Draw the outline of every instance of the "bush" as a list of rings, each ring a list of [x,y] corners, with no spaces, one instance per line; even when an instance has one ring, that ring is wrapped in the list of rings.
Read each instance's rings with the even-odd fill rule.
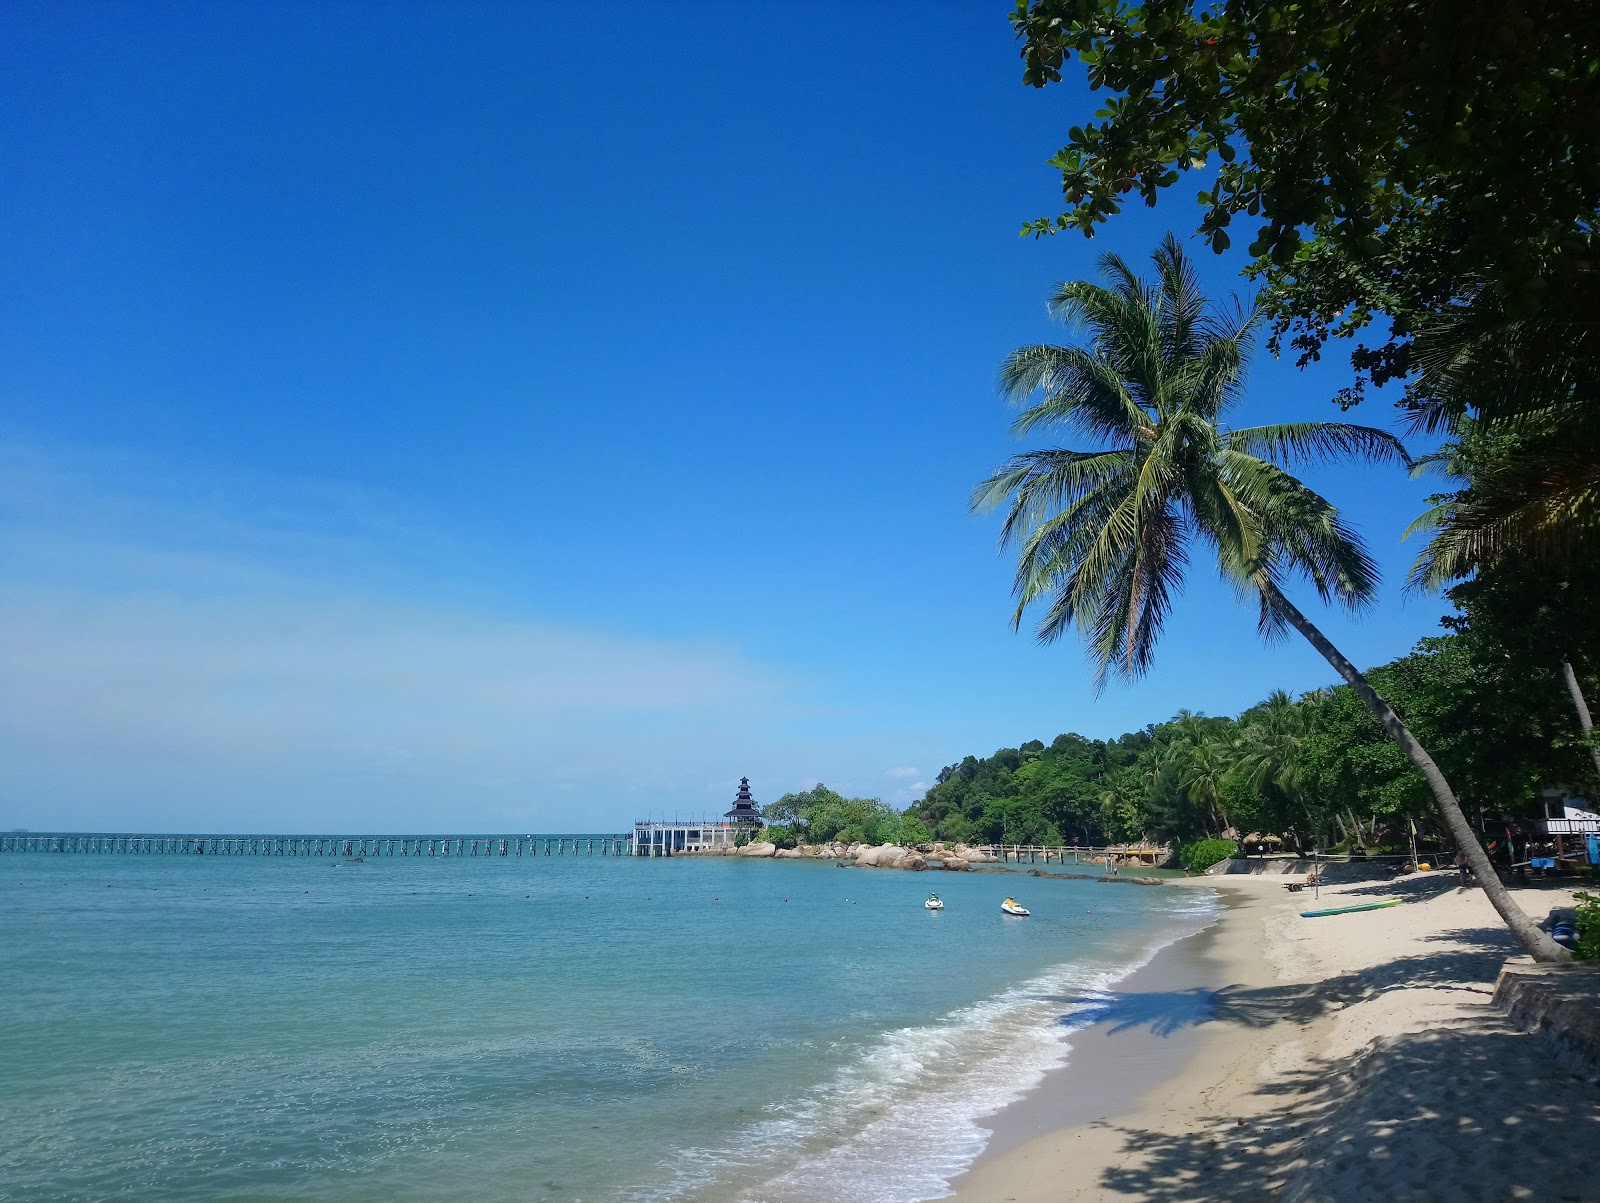
[[[908,847],[931,842],[932,834],[916,815],[908,811],[900,817],[898,843]]]
[[[1221,861],[1230,858],[1236,850],[1235,841],[1222,839],[1206,839],[1191,843],[1180,845],[1177,852],[1178,861],[1189,871],[1198,873],[1203,872]]]
[[[1600,960],[1600,896],[1581,891],[1574,894],[1575,921],[1578,935],[1578,943],[1574,953],[1575,958],[1581,960]]]
[[[764,833],[764,839],[781,849],[792,849],[798,846],[804,833],[792,825],[769,824]]]
[[[972,823],[958,812],[953,812],[938,823],[938,836],[949,843],[970,843],[974,834]]]

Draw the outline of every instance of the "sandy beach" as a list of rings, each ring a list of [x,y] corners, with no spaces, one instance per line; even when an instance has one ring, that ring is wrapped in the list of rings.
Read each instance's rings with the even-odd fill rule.
[[[1459,890],[1453,872],[1323,887],[1315,906],[1339,906],[1401,896],[1406,904],[1385,910],[1306,920],[1298,912],[1313,907],[1312,892],[1290,894],[1277,875],[1192,879],[1175,885],[1219,888],[1231,905],[1212,930],[1168,950],[1122,985],[1099,1023],[1072,1036],[1072,1060],[1029,1097],[991,1120],[996,1135],[982,1158],[953,1185],[964,1203],[1078,1200],[1514,1200],[1600,1200],[1600,1175],[1592,1156],[1600,1135],[1600,1089],[1563,1068],[1542,1038],[1519,1031],[1489,1004],[1500,964],[1520,951],[1480,890]],[[1536,917],[1571,901],[1568,891],[1534,888],[1516,892],[1521,905]]]

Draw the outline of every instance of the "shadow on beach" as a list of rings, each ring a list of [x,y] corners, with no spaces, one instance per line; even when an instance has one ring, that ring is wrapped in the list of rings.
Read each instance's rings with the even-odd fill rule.
[[[1106,1192],[1152,1203],[1234,1203],[1252,1200],[1340,1201],[1380,1196],[1388,1200],[1513,1199],[1600,1201],[1600,1185],[1591,1156],[1600,1135],[1600,1089],[1561,1069],[1545,1045],[1486,1008],[1482,1014],[1414,1034],[1386,1037],[1350,1061],[1311,1060],[1256,1084],[1238,1103],[1238,1115],[1211,1116],[1197,1130],[1175,1133],[1111,1124],[1133,1156],[1103,1170],[1098,1186]],[[1143,1029],[1163,1038],[1192,1025],[1221,1022],[1256,1029],[1281,1024],[1301,1025],[1398,988],[1461,991],[1487,999],[1500,964],[1518,949],[1504,927],[1477,927],[1438,933],[1433,939],[1456,946],[1311,983],[1121,994],[1105,999],[1062,999],[1070,1004],[1094,1006],[1090,1016],[1114,1032]],[[1081,1011],[1063,1019],[1081,1025],[1086,1015]]]
[[[1142,1028],[1161,1038],[1198,1023],[1219,1022],[1261,1029],[1283,1022],[1302,1024],[1396,988],[1454,990],[1489,997],[1501,963],[1519,950],[1504,928],[1481,927],[1440,933],[1430,938],[1467,945],[1436,953],[1401,958],[1373,968],[1308,983],[1290,983],[1254,988],[1229,985],[1173,991],[1115,993],[1109,997],[1061,996],[1058,1001],[1075,1009],[1061,1017],[1061,1022],[1079,1028],[1086,1023],[1107,1023],[1112,1034]]]
[[[1255,1090],[1242,1122],[1223,1116],[1207,1129],[1177,1134],[1112,1125],[1140,1155],[1136,1163],[1109,1167],[1100,1176],[1101,1189],[1152,1203],[1215,1203],[1286,1198],[1310,1203],[1376,1197],[1401,1201],[1490,1199],[1600,1200],[1590,1156],[1600,1130],[1600,1091],[1563,1072],[1524,1035],[1494,1020],[1384,1040],[1353,1066],[1322,1060]]]

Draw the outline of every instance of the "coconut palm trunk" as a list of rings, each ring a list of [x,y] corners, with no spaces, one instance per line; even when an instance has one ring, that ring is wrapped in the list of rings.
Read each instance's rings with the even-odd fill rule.
[[[1594,742],[1592,717],[1582,689],[1570,660],[1564,657],[1562,661],[1562,671],[1577,714],[1581,730],[1588,747],[1598,776],[1600,776],[1600,747]]]
[[[1422,775],[1434,797],[1436,807],[1456,843],[1493,906],[1521,944],[1539,962],[1561,962],[1571,960],[1571,952],[1557,944],[1516,903],[1494,869],[1441,770],[1387,702],[1337,648],[1297,607],[1269,581],[1261,585],[1268,604],[1304,637],[1342,677]]]

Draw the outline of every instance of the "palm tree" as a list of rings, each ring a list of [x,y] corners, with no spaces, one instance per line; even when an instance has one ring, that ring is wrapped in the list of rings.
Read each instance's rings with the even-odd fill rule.
[[[1238,739],[1235,744],[1235,768],[1258,793],[1273,790],[1301,813],[1313,838],[1327,824],[1321,823],[1305,795],[1300,748],[1313,728],[1314,714],[1323,694],[1315,690],[1298,702],[1280,689],[1241,716]]]
[[[1509,457],[1495,453],[1508,439],[1492,440],[1478,421],[1464,416],[1455,422],[1455,436],[1438,451],[1415,461],[1411,475],[1442,475],[1460,486],[1455,492],[1434,497],[1429,508],[1409,525],[1403,537],[1426,533],[1430,537],[1411,568],[1407,587],[1418,591],[1438,590],[1448,583],[1476,572],[1481,582],[1486,572],[1516,573],[1530,566],[1526,558],[1503,548],[1496,557],[1479,559],[1476,553],[1482,546],[1457,519],[1474,506],[1479,490],[1478,479],[1492,478],[1496,471],[1504,471],[1508,459],[1516,462],[1536,460],[1524,449]],[[1590,709],[1564,639],[1556,637],[1561,672],[1598,778],[1600,774],[1600,744],[1595,743]],[[1535,553],[1531,567],[1561,565],[1530,532],[1524,531],[1517,537]],[[1530,628],[1555,626],[1548,605],[1534,606],[1536,612],[1520,616]]]
[[[1231,770],[1228,745],[1216,738],[1186,739],[1182,752],[1183,759],[1179,774],[1179,785],[1192,804],[1205,807],[1218,833],[1224,831],[1233,825],[1224,808],[1221,795],[1224,781]]]
[[[1438,507],[1424,521],[1435,532],[1417,569],[1437,581],[1462,577],[1507,555],[1555,561],[1590,558],[1600,540],[1600,322],[1600,274],[1579,270],[1539,298],[1519,297],[1520,311],[1510,312],[1499,294],[1484,288],[1421,325],[1415,343],[1417,374],[1404,399],[1414,431],[1459,434],[1463,439],[1444,457],[1472,481],[1448,506]],[[1460,454],[1467,442],[1475,444],[1471,457]]]
[[[1319,421],[1228,429],[1222,419],[1242,398],[1245,368],[1259,316],[1253,311],[1218,312],[1209,305],[1178,242],[1169,234],[1153,256],[1157,277],[1147,282],[1114,254],[1100,261],[1106,283],[1068,282],[1053,297],[1052,312],[1086,332],[1086,346],[1024,346],[1005,359],[1001,390],[1023,409],[1012,427],[1019,435],[1053,427],[1096,441],[1097,450],[1039,449],[1014,456],[973,491],[974,508],[1007,507],[1001,546],[1019,545],[1014,627],[1034,603],[1047,602],[1036,633],[1049,643],[1077,625],[1095,662],[1097,689],[1113,674],[1133,678],[1147,670],[1196,541],[1215,553],[1218,568],[1243,596],[1257,599],[1263,636],[1297,630],[1327,659],[1421,772],[1446,823],[1497,910],[1524,946],[1540,961],[1568,960],[1569,954],[1535,926],[1499,882],[1442,773],[1391,707],[1282,590],[1290,576],[1303,576],[1322,599],[1359,610],[1374,600],[1378,570],[1334,506],[1285,470],[1291,461],[1353,457],[1407,463],[1403,446],[1386,430]]]

